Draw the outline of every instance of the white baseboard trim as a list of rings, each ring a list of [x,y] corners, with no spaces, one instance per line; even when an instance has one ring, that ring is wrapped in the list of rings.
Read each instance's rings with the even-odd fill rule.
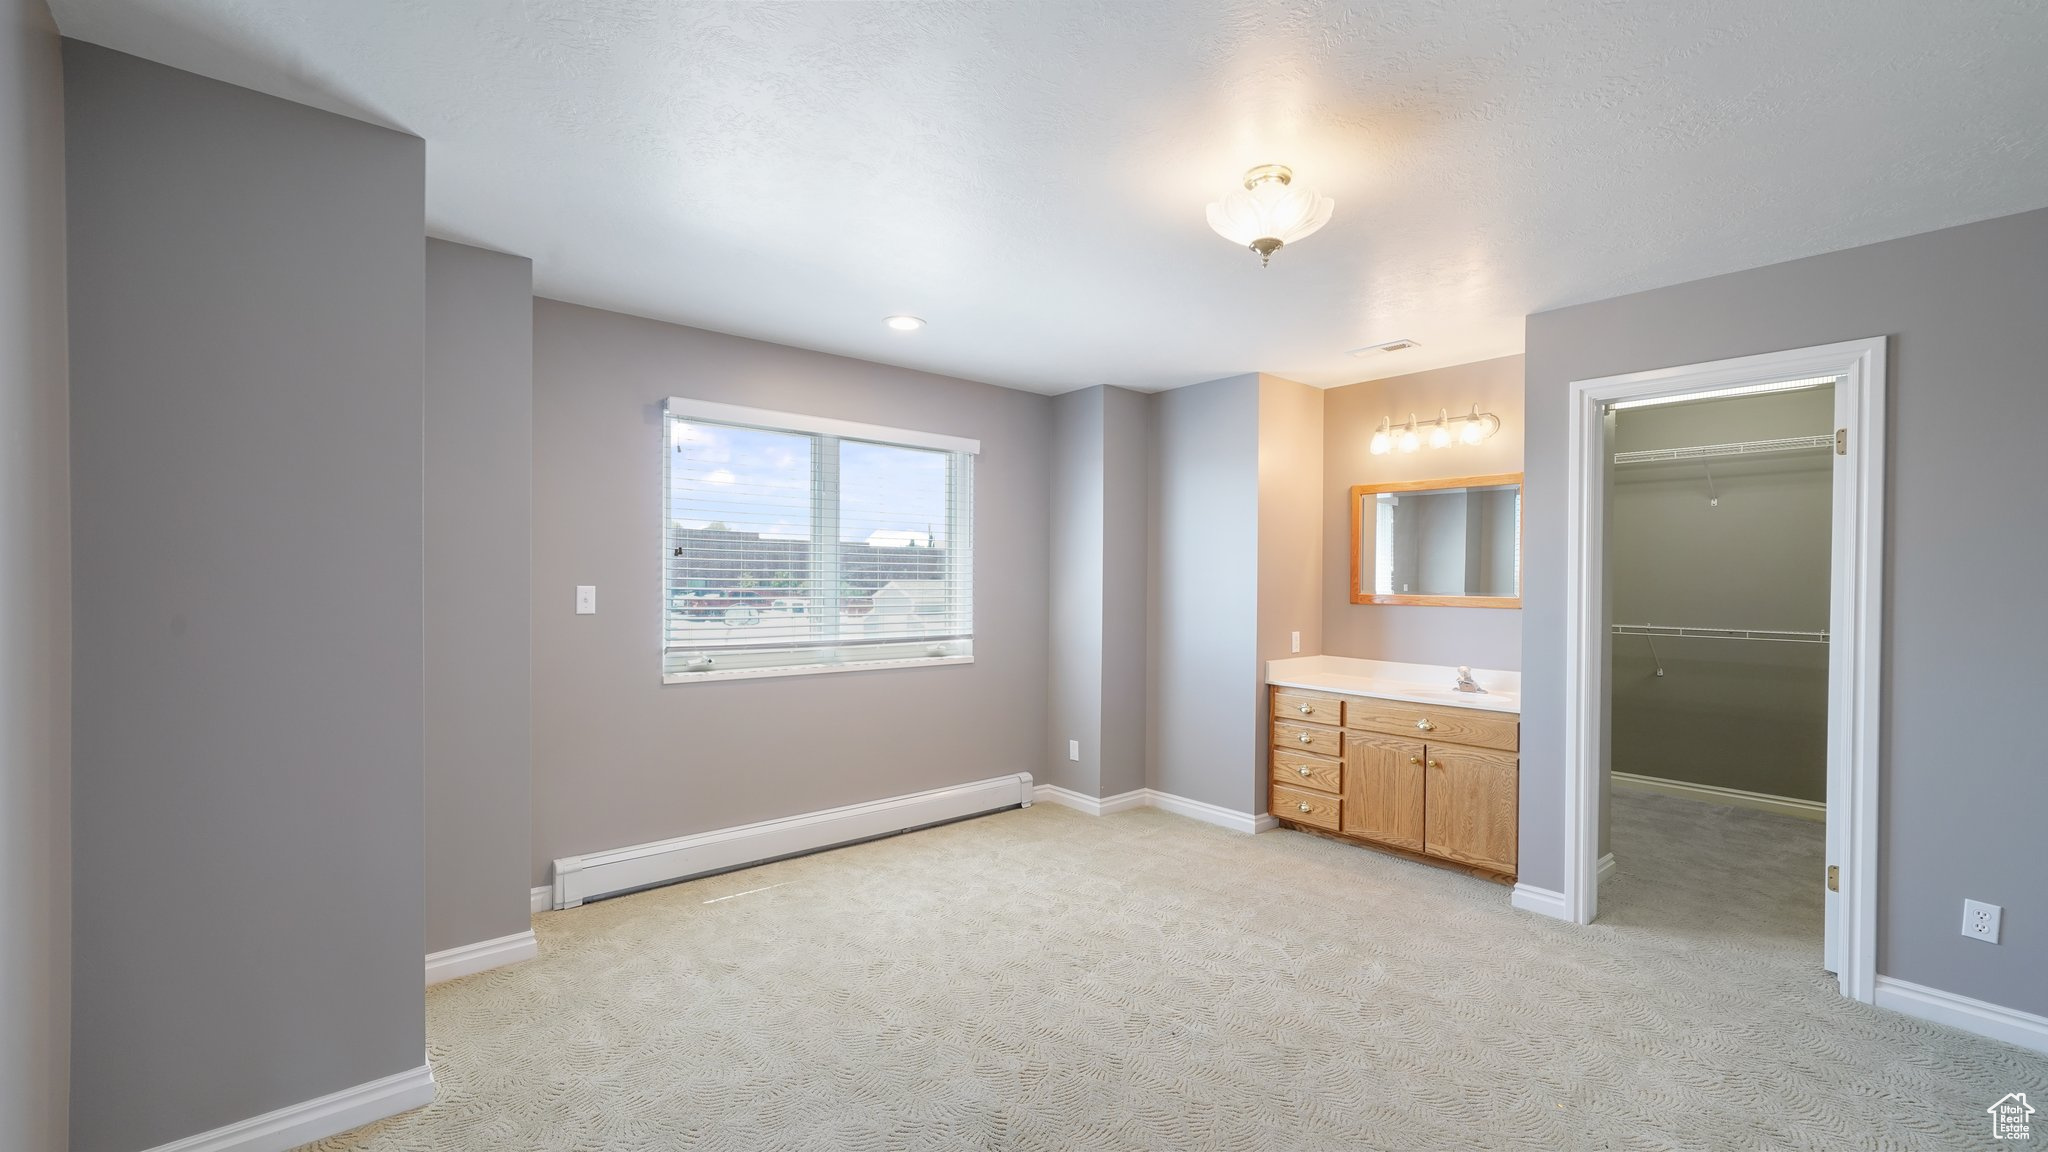
[[[1037,799],[1092,815],[1101,816],[1143,807],[1155,808],[1248,834],[1270,831],[1277,826],[1277,820],[1269,814],[1254,814],[1225,808],[1153,789],[1137,789],[1099,799],[1054,785],[1038,785],[1035,790]]]
[[[1033,778],[1025,772],[981,781],[602,852],[556,859],[553,866],[552,908],[579,907],[586,899],[728,870],[1034,802]]]
[[[436,1089],[430,1066],[425,1063],[412,1069],[151,1149],[147,1152],[282,1152],[432,1103]]]
[[[1056,785],[1041,784],[1035,786],[1034,791],[1037,800],[1053,804],[1096,816],[1106,815],[1146,806],[1148,790],[1138,789],[1100,799]]]
[[[532,929],[518,933],[438,952],[425,956],[425,984],[429,986],[533,958],[537,953],[537,942]]]
[[[1613,783],[1621,787],[1676,796],[1706,802],[1756,809],[1821,822],[1826,821],[1826,804],[1819,802],[1729,788],[1665,779],[1615,771],[1610,773]]]
[[[1510,904],[1515,908],[1561,920],[1568,920],[1563,892],[1536,887],[1518,882],[1512,890]]]
[[[553,891],[552,886],[543,886],[530,889],[530,913],[535,914],[546,911],[551,910],[553,906]]]
[[[1605,881],[1614,870],[1616,865],[1614,854],[1610,852],[1601,856],[1596,863],[1596,885]]]
[[[2039,1052],[2048,1055],[2048,1018],[1879,974],[1875,979],[1874,1001],[1877,1006]]]

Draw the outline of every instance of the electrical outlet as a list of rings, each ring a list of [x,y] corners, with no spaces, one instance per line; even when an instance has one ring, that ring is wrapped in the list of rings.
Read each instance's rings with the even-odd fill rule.
[[[1069,760],[1075,762],[1079,762],[1081,758],[1080,743],[1078,740],[1069,740],[1068,752]]]
[[[1298,630],[1291,633],[1291,652],[1299,654],[1301,650],[1301,634]]]
[[[1999,942],[2002,907],[1974,900],[1965,899],[1962,934],[1967,937],[1995,944]]]

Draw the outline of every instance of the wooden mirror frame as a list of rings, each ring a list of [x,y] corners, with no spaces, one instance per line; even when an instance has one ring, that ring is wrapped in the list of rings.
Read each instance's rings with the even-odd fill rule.
[[[1515,485],[1518,490],[1518,553],[1522,527],[1525,523],[1525,493],[1522,489],[1524,473],[1511,473],[1357,485],[1349,488],[1351,603],[1358,604],[1500,608],[1519,609],[1522,605],[1521,595],[1504,597],[1490,596],[1411,594],[1381,594],[1369,592],[1363,588],[1361,566],[1362,496],[1390,492],[1431,491],[1445,489]],[[1518,590],[1522,559],[1517,555]]]

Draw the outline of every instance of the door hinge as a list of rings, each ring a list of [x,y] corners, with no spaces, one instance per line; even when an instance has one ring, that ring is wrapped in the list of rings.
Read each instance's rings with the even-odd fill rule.
[[[1827,869],[1827,887],[1829,891],[1839,892],[1839,885],[1840,871],[1837,865],[1829,865]]]
[[[1847,455],[1848,451],[1849,429],[1840,427],[1835,434],[1835,446],[1837,455]]]

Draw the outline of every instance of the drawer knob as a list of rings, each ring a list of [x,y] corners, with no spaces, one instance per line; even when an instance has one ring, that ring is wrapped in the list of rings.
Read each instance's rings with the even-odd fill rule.
[[[1427,719],[1422,719],[1417,721],[1416,725],[1417,729],[1426,732],[1434,730],[1436,726]]]
[[[1298,737],[1299,742],[1303,744],[1308,744],[1312,743],[1312,735],[1308,733],[1301,733]]]
[[[1312,775],[1312,771],[1309,766],[1304,765],[1296,767],[1300,776],[1307,778]]]
[[[1298,706],[1300,714],[1307,715],[1312,714],[1314,710],[1312,705],[1308,703],[1303,703]]]
[[[1299,811],[1303,813],[1307,813],[1312,811],[1312,805],[1307,802],[1300,802],[1297,806]]]

